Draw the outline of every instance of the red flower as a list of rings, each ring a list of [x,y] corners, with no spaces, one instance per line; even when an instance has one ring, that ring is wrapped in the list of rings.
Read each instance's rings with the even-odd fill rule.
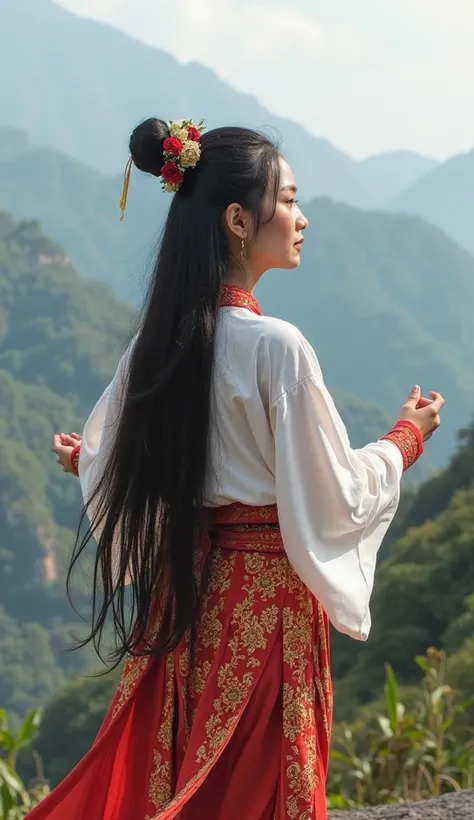
[[[181,184],[183,180],[183,174],[176,164],[171,162],[166,162],[162,167],[160,173],[161,177],[165,183]]]
[[[192,126],[190,126],[187,130],[189,140],[196,142],[200,142],[201,136],[200,132],[196,127]]]
[[[180,139],[175,137],[170,137],[165,139],[163,144],[163,148],[164,152],[170,154],[178,156],[182,150],[182,143]]]

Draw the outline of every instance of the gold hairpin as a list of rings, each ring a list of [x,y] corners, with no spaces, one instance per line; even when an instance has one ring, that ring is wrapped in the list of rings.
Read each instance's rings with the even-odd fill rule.
[[[123,185],[122,194],[119,202],[119,206],[121,213],[120,221],[123,222],[127,203],[128,192],[129,188],[131,174],[133,163],[133,159],[131,156],[128,161],[125,169]]]

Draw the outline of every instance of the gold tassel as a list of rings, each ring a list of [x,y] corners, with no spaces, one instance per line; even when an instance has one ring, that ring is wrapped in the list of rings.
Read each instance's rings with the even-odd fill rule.
[[[131,174],[133,163],[133,159],[131,156],[128,161],[125,169],[123,186],[122,193],[119,204],[119,206],[121,213],[120,221],[123,222],[127,203],[128,192],[129,188]]]

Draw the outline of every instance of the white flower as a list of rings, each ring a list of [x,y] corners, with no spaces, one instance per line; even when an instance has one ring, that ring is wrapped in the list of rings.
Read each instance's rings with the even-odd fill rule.
[[[182,150],[179,156],[179,163],[182,168],[194,168],[199,160],[201,155],[201,148],[198,142],[190,140],[185,140]]]
[[[182,122],[176,122],[174,121],[170,123],[169,128],[171,136],[180,139],[183,143],[188,140],[188,136],[187,129],[184,127]]]
[[[168,193],[176,193],[179,189],[181,184],[177,183],[172,183],[168,182],[163,184],[163,190]]]

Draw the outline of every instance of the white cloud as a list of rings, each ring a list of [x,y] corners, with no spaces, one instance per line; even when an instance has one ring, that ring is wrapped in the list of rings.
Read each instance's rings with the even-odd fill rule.
[[[471,0],[403,0],[400,4],[415,20],[443,30],[449,29],[452,33],[465,35],[467,29],[474,29],[474,6]]]
[[[263,103],[283,115],[292,117],[357,155],[405,146],[440,156],[470,147],[474,140],[474,109],[471,105],[471,78],[474,72],[474,57],[471,44],[474,31],[474,2],[468,0],[344,0],[296,0],[290,5],[287,0],[177,0],[170,4],[159,0],[128,0],[58,0],[64,7],[83,15],[110,22],[144,41],[168,51],[183,61],[195,60],[208,65],[236,87],[257,94]]]

